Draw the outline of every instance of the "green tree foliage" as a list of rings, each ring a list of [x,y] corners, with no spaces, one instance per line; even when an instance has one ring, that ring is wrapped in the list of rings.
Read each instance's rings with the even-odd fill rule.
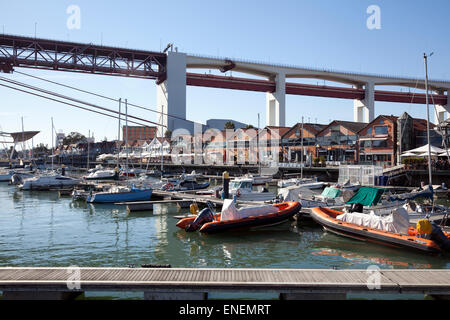
[[[66,136],[63,140],[63,144],[65,145],[76,144],[82,142],[86,142],[87,140],[87,138],[83,135],[77,132],[71,132],[70,134]]]

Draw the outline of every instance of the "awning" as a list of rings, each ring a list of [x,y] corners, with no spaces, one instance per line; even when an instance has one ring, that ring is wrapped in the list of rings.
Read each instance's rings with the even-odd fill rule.
[[[373,137],[374,138],[361,138],[358,140],[363,141],[384,141],[389,139],[386,137],[377,138]]]
[[[40,132],[38,131],[26,131],[22,132],[18,132],[10,133],[11,137],[12,136],[15,143],[19,142],[23,142],[28,140],[32,138]]]

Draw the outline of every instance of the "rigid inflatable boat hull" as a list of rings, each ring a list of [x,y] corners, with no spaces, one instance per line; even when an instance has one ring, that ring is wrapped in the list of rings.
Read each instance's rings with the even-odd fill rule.
[[[396,248],[409,249],[434,254],[442,252],[442,250],[434,241],[417,237],[410,235],[405,235],[374,229],[340,221],[334,217],[332,217],[343,213],[326,208],[317,208],[312,208],[311,216],[318,224],[322,225],[324,229],[336,234],[354,239],[373,243]]]

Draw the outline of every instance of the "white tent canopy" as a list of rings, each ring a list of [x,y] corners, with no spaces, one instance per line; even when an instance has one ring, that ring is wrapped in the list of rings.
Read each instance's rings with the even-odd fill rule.
[[[438,156],[442,156],[441,157],[445,156],[450,155],[450,150],[449,148],[446,152],[444,149],[444,152],[438,154]]]
[[[401,155],[403,157],[412,157],[417,156],[417,154],[410,152],[406,152]]]
[[[428,156],[428,144],[421,147],[415,149],[409,150],[402,154],[403,155],[406,153],[412,153],[416,155],[427,153]],[[434,154],[439,154],[443,152],[445,152],[445,150],[435,146],[431,145],[431,153]]]

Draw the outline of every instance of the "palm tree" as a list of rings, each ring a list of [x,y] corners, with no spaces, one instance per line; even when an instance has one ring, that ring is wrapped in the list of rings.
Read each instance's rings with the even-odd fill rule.
[[[225,123],[224,128],[225,129],[235,129],[235,124],[231,121],[229,121]]]

